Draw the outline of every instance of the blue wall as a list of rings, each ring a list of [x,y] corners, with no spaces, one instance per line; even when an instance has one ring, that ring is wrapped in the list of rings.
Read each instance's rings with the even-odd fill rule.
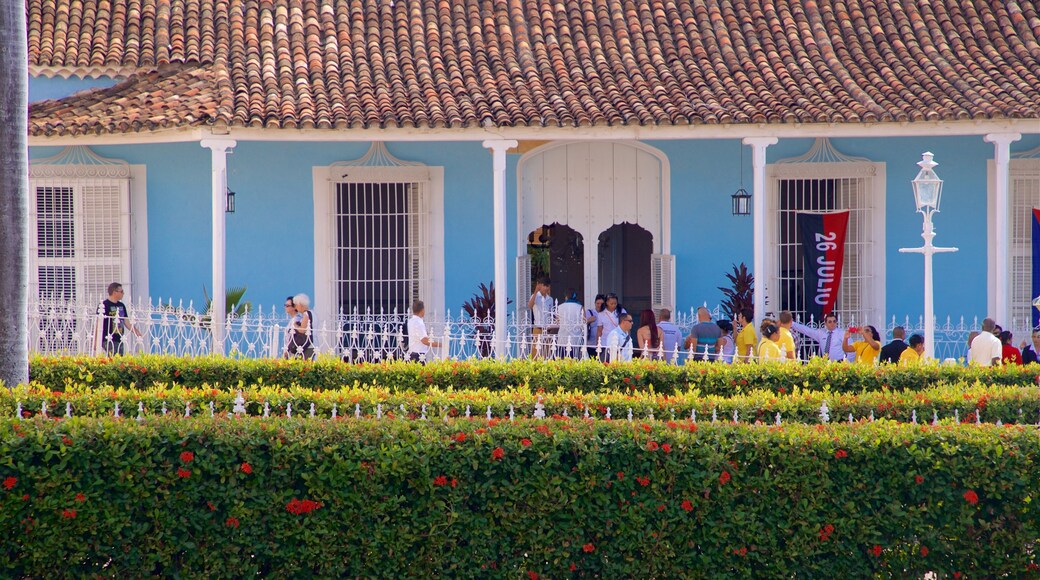
[[[979,136],[893,139],[836,139],[831,142],[840,152],[886,163],[887,181],[886,220],[887,314],[918,316],[921,311],[921,256],[899,254],[898,248],[920,245],[921,218],[914,210],[911,185],[922,151],[935,152],[939,175],[945,180],[942,211],[936,218],[939,245],[960,247],[960,253],[935,257],[936,315],[985,315],[986,300],[986,164],[994,149]],[[314,292],[312,167],[363,156],[369,143],[298,143],[240,142],[229,160],[229,188],[237,192],[237,212],[227,216],[227,284],[248,286],[247,298],[257,305],[275,305],[290,292]],[[680,308],[718,303],[731,264],[752,261],[752,218],[732,216],[730,195],[740,186],[738,140],[650,142],[669,156],[671,168],[672,250],[677,260],[677,297]],[[152,296],[202,300],[202,287],[210,282],[210,152],[195,143],[94,147],[99,154],[147,166],[150,287]],[[480,283],[493,280],[492,168],[490,152],[477,143],[389,143],[388,148],[397,157],[445,168],[445,253],[446,306],[455,313]],[[520,155],[508,155],[507,202],[509,295],[515,302],[516,168]],[[812,139],[786,139],[766,150],[769,161],[800,155],[812,146]],[[752,189],[751,154],[745,147],[743,186]],[[1040,135],[1031,135],[1013,145],[1014,152],[1040,145]],[[56,147],[33,147],[32,158],[54,155]]]
[[[63,78],[29,77],[29,103],[50,99],[60,99],[81,91],[96,88],[107,88],[116,84],[120,81],[107,76],[95,77],[74,77]]]

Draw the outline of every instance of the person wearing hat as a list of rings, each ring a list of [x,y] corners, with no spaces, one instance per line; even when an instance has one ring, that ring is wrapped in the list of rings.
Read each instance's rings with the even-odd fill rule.
[[[766,321],[763,325],[761,330],[763,337],[758,348],[758,359],[762,362],[774,361],[781,362],[787,360],[779,345],[780,336],[779,327],[770,321]]]

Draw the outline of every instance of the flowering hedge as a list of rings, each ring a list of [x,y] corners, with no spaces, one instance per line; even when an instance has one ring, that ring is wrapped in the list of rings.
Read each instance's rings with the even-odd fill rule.
[[[635,419],[657,418],[663,420],[697,419],[701,422],[710,421],[714,412],[720,421],[732,421],[735,411],[738,422],[774,423],[778,412],[782,422],[821,423],[821,408],[825,402],[832,422],[871,418],[926,423],[934,421],[1040,424],[1040,387],[1009,387],[979,384],[940,385],[918,391],[885,391],[850,393],[804,390],[796,387],[790,392],[756,391],[730,396],[703,395],[696,391],[670,395],[608,391],[585,393],[562,390],[550,393],[533,393],[528,388],[494,392],[485,390],[450,391],[433,388],[421,393],[362,386],[330,390],[316,390],[300,387],[257,386],[243,387],[241,391],[222,389],[154,386],[147,389],[118,389],[69,384],[69,390],[53,392],[37,387],[19,387],[12,390],[0,389],[0,417],[14,417],[19,404],[25,418],[41,414],[45,405],[49,416],[64,417],[67,405],[72,416],[113,416],[117,402],[124,417],[160,415],[165,412],[184,416],[186,406],[192,416],[209,417],[211,403],[215,414],[225,415],[233,411],[238,391],[243,394],[245,414],[263,416],[265,403],[270,415],[309,416],[313,403],[315,417],[330,418],[334,410],[339,417],[428,418],[485,417],[489,409],[493,417],[508,417],[511,407],[515,417],[533,416],[540,400],[545,416],[562,415],[578,418],[588,412],[590,418],[624,420],[630,408]]]
[[[562,388],[584,392],[607,390],[649,391],[668,394],[695,388],[709,394],[731,395],[757,389],[776,390],[796,387],[847,392],[884,389],[920,389],[939,382],[981,382],[1000,385],[1036,385],[1040,376],[1040,365],[987,368],[929,365],[914,367],[870,367],[814,361],[809,364],[753,364],[731,365],[697,362],[681,366],[642,361],[607,365],[594,361],[443,361],[424,366],[405,362],[350,364],[329,358],[315,362],[268,359],[231,359],[220,357],[184,358],[156,356],[106,358],[74,357],[34,357],[30,362],[30,378],[53,391],[63,390],[69,381],[102,385],[147,387],[158,383],[191,386],[270,383],[285,385],[295,384],[314,389],[338,388],[345,385],[366,384],[417,392],[432,388],[507,390],[519,385],[548,390]]]
[[[0,574],[7,577],[195,575],[225,577],[270,576],[373,577],[450,576],[561,577],[572,575],[612,577],[796,576],[829,578],[883,576],[1037,576],[1036,539],[1040,533],[1040,480],[1035,476],[1040,447],[1034,428],[984,426],[930,427],[878,423],[849,426],[695,426],[690,423],[553,421],[312,421],[292,419],[152,419],[145,421],[82,418],[65,421],[0,419],[0,530]]]

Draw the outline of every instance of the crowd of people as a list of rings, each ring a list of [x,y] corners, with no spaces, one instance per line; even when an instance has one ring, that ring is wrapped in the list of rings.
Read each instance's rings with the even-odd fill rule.
[[[621,306],[615,294],[597,294],[593,307],[584,309],[575,291],[568,291],[566,300],[554,309],[549,278],[539,278],[528,302],[532,315],[532,357],[541,358],[551,355],[577,357],[581,347],[586,348],[588,357],[608,361],[624,361],[640,358],[680,362],[688,359],[720,362],[728,364],[758,361],[793,361],[815,358],[868,365],[885,364],[912,365],[921,361],[926,348],[922,334],[908,335],[902,326],[893,327],[891,341],[883,345],[881,335],[874,325],[839,327],[837,316],[832,313],[826,314],[819,328],[796,321],[791,311],[781,311],[777,317],[765,317],[755,329],[753,312],[749,309],[737,312],[733,320],[713,320],[710,311],[702,306],[696,310],[696,322],[685,337],[671,319],[672,313],[667,309],[641,311],[636,329],[633,316]],[[970,363],[985,366],[1037,362],[1040,349],[1040,330],[1032,332],[1032,345],[1013,346],[1011,332],[1003,330],[987,317],[980,332],[973,332],[969,338],[967,359]]]

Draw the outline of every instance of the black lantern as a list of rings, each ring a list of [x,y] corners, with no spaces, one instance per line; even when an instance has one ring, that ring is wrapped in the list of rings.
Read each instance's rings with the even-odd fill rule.
[[[732,200],[732,214],[736,216],[743,216],[750,215],[751,211],[751,194],[745,189],[741,187],[731,196]]]
[[[235,199],[236,193],[228,189],[226,193],[226,213],[235,213]]]

